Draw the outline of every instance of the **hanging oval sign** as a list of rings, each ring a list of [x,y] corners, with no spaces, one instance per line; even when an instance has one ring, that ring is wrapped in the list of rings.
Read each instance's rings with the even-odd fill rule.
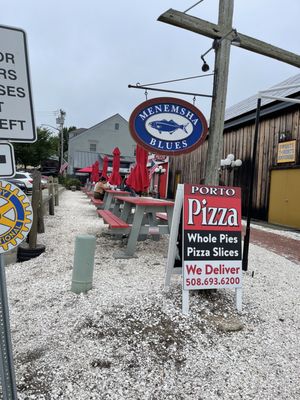
[[[134,140],[143,147],[152,153],[176,156],[184,153],[188,153],[192,151],[203,143],[206,137],[208,129],[207,123],[205,118],[201,111],[191,104],[181,99],[166,97],[162,97],[145,101],[135,108],[130,117],[129,122],[129,126],[131,134]]]

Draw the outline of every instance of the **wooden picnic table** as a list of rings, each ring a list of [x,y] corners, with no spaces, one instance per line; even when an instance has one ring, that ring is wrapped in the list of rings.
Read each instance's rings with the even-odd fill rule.
[[[116,196],[129,196],[130,194],[128,191],[112,189],[105,189],[105,193],[103,201],[104,202],[103,209],[105,210],[109,210],[113,205],[115,195]]]
[[[163,234],[170,233],[173,212],[174,202],[166,200],[157,199],[149,197],[115,196],[115,199],[124,204],[123,210],[121,211],[120,220],[128,222],[134,208],[134,213],[132,225],[129,233],[127,245],[125,251],[119,251],[113,255],[116,258],[133,258],[139,235],[149,234],[149,230],[155,226],[159,234]],[[167,217],[167,224],[159,225],[156,216],[157,213],[165,213]]]

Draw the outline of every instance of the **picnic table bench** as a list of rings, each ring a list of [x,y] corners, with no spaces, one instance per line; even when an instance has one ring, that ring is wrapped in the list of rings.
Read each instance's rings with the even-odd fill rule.
[[[129,232],[131,227],[129,224],[114,214],[109,210],[97,210],[97,214],[101,217],[102,217],[104,222],[109,225],[110,229],[113,230],[113,233],[121,234],[125,234]]]
[[[91,198],[91,203],[97,207],[101,206],[105,203],[100,199],[97,199]]]
[[[124,206],[120,215],[120,220],[128,222],[132,215],[132,211],[134,210],[133,217],[132,226],[129,232],[128,240],[126,248],[123,250],[114,254],[114,258],[127,258],[134,257],[134,253],[136,248],[137,242],[142,235],[147,235],[157,233],[158,239],[161,234],[169,234],[170,232],[173,210],[174,203],[170,201],[157,199],[146,197],[114,196],[117,201],[123,202]],[[161,225],[157,223],[157,213],[167,223]]]
[[[167,213],[161,212],[157,212],[156,214],[156,218],[162,220],[162,221],[166,221],[167,223],[168,219]]]

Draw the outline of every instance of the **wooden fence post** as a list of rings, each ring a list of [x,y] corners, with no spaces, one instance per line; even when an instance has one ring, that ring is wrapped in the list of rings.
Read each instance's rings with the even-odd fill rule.
[[[50,197],[49,202],[49,215],[54,215],[54,190],[53,177],[49,177],[48,182],[48,193]]]
[[[44,217],[44,212],[43,195],[41,185],[40,183],[39,198],[38,217],[38,223],[37,232],[39,233],[43,233],[45,232]]]
[[[54,192],[55,202],[55,206],[58,206],[59,204],[59,196],[58,183],[58,179],[57,177],[53,179],[54,183]]]
[[[28,238],[29,248],[31,249],[35,249],[37,244],[37,236],[38,218],[39,196],[40,185],[41,175],[39,171],[35,170],[33,174],[32,200],[31,201],[33,213],[33,220],[31,229],[29,233]]]

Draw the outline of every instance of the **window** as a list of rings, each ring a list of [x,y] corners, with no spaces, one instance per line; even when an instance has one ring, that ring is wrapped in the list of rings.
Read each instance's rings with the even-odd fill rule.
[[[92,152],[96,152],[96,143],[90,143],[90,151]]]
[[[115,130],[119,130],[119,123],[115,123]]]

